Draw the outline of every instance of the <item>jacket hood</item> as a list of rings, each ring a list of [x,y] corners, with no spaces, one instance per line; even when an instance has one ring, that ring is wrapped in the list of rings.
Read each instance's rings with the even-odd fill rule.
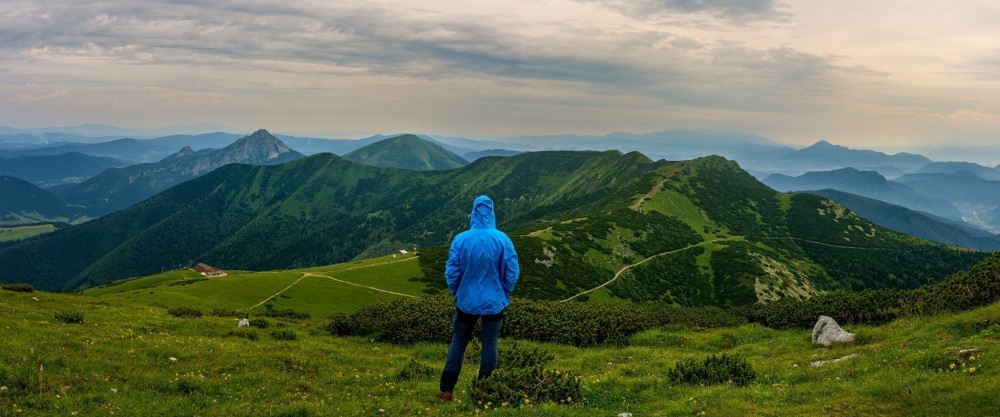
[[[470,218],[470,222],[471,228],[496,228],[495,216],[493,203],[491,199],[485,195],[481,195],[475,199]]]

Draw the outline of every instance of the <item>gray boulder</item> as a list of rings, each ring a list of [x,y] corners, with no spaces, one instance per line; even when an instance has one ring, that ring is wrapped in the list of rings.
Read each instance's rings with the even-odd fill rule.
[[[812,342],[828,347],[835,342],[850,342],[854,341],[854,335],[842,329],[833,318],[826,316],[820,316],[812,332]]]

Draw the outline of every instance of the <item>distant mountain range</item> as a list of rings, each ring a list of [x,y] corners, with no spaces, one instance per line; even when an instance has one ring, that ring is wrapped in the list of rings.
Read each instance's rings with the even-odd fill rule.
[[[496,201],[500,227],[511,235],[520,256],[523,274],[518,293],[535,298],[562,299],[620,277],[601,291],[603,297],[626,300],[659,300],[686,305],[736,305],[787,297],[802,297],[833,288],[904,288],[919,285],[976,263],[987,254],[949,248],[880,228],[829,200],[817,196],[778,194],[723,157],[709,157],[677,162],[653,161],[639,153],[563,151],[526,153],[506,158],[483,158],[464,167],[440,171],[415,171],[367,166],[326,153],[276,165],[231,164],[175,186],[132,207],[95,220],[0,248],[0,282],[27,280],[40,289],[74,289],[200,262],[231,269],[276,269],[335,263],[418,246],[421,266],[440,291],[440,278],[450,238],[467,227],[471,199],[486,193]]]
[[[305,156],[293,150],[265,130],[260,130],[221,149],[205,149],[197,152],[188,147],[158,162],[110,169],[73,187],[59,190],[58,196],[69,204],[83,206],[88,215],[96,217],[128,207],[182,182],[205,174],[227,164],[238,163],[262,165],[267,164],[279,164]]]
[[[795,177],[774,173],[762,181],[777,190],[787,192],[832,189],[882,201],[953,220],[958,220],[990,232],[1000,232],[1000,181],[987,180],[970,171],[960,170],[953,173],[942,172],[907,174],[890,181],[879,174],[871,171],[860,171],[849,167],[840,170],[811,172]],[[963,167],[963,164],[935,164],[926,168],[931,171],[946,171],[950,168]],[[991,168],[979,167],[986,171]]]
[[[23,156],[11,158],[0,158],[0,175],[15,177],[29,181],[40,187],[47,187],[67,183],[77,183],[92,177],[109,168],[125,166],[124,162],[114,158],[92,156],[77,152],[71,152],[57,155],[41,156]]]
[[[947,218],[961,220],[962,212],[946,200],[919,192],[911,187],[901,183],[887,180],[883,175],[873,171],[862,171],[852,168],[843,168],[838,170],[808,172],[794,178],[783,174],[773,174],[763,179],[764,183],[778,191],[790,192],[832,189],[874,199]]]
[[[355,150],[343,155],[344,159],[378,167],[393,167],[419,171],[434,170],[444,170],[458,168],[469,164],[466,160],[436,144],[411,134],[407,134],[379,141]]]
[[[920,238],[942,243],[982,250],[996,251],[1000,249],[1000,235],[996,235],[958,221],[941,218],[923,212],[911,210],[904,207],[836,190],[826,189],[807,192],[828,198],[848,208],[863,217],[882,227]]]

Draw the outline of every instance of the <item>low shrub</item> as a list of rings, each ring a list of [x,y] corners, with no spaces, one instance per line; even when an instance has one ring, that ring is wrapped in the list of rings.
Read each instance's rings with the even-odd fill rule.
[[[582,392],[579,377],[569,372],[544,368],[540,366],[535,366],[524,368],[504,368],[496,370],[490,377],[482,379],[474,378],[468,387],[468,395],[473,404],[481,408],[497,408],[516,407],[533,403],[551,402],[561,404],[570,404],[578,400]]]
[[[217,317],[227,317],[244,318],[248,317],[248,313],[239,311],[235,309],[219,308],[214,308],[210,314]]]
[[[231,330],[225,335],[228,337],[235,337],[244,338],[251,341],[255,341],[259,340],[259,334],[254,330],[242,328],[238,329]]]
[[[498,408],[515,407],[526,404],[544,402],[568,404],[578,400],[581,394],[580,378],[569,372],[544,368],[555,358],[553,354],[542,348],[526,348],[515,343],[506,348],[502,347],[498,360],[498,367],[489,378],[475,379],[469,385],[468,392],[471,400],[480,408]]]
[[[58,321],[68,324],[82,324],[84,320],[84,314],[80,312],[70,311],[66,311],[60,312],[58,311],[54,313],[54,318]]]
[[[698,327],[732,326],[747,323],[745,318],[717,308],[676,307],[657,302],[633,304],[565,303],[518,298],[506,310],[501,336],[511,338],[585,346],[606,343],[618,344],[627,342],[629,336],[641,331],[668,324]],[[331,334],[341,336],[349,335],[370,337],[382,342],[407,344],[419,342],[447,343],[451,336],[451,320],[456,310],[451,296],[434,296],[380,302],[364,306],[352,315],[339,314],[333,317],[327,328]]]
[[[266,319],[260,318],[256,318],[254,319],[250,319],[249,322],[250,326],[255,327],[262,329],[266,329],[270,326],[270,322]]]
[[[398,376],[398,380],[402,381],[411,380],[417,380],[427,378],[433,376],[436,370],[432,367],[414,359],[410,359],[402,368]]]
[[[677,362],[674,368],[668,370],[667,377],[671,382],[695,385],[730,384],[740,386],[748,385],[756,379],[756,373],[746,359],[739,357],[724,354],[720,356],[710,355],[701,361],[690,359]]]
[[[176,307],[168,308],[168,313],[173,316],[183,318],[197,318],[202,317],[202,312],[198,309],[193,307],[185,306],[180,306]]]
[[[5,290],[17,292],[22,292],[29,293],[34,292],[34,288],[29,284],[2,284],[0,287]]]
[[[306,320],[311,318],[311,314],[304,312],[298,312],[292,309],[285,309],[275,310],[271,304],[265,304],[265,312],[262,314],[267,317],[276,318],[301,319]]]
[[[291,341],[297,340],[298,338],[297,334],[290,330],[276,330],[271,332],[271,336],[276,340]]]

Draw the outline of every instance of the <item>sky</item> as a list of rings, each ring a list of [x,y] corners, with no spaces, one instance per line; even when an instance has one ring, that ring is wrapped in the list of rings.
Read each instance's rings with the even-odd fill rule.
[[[377,133],[410,132],[472,137],[706,129],[749,132],[788,144],[807,145],[822,139],[848,146],[989,145],[1000,137],[1000,1],[840,0],[836,1],[702,0],[408,0],[404,1],[156,0],[7,0],[0,3],[0,124],[21,128],[99,123],[138,128],[209,122],[251,131],[260,128],[291,134],[361,137]]]

